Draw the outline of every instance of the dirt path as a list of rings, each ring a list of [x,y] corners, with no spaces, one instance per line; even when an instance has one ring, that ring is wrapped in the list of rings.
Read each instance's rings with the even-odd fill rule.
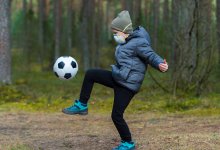
[[[86,116],[70,116],[59,113],[54,114],[30,113],[12,113],[0,112],[0,149],[4,150],[12,146],[19,145],[25,145],[31,149],[42,150],[109,150],[117,144],[120,139],[109,115],[90,114]],[[200,117],[163,116],[162,117],[149,114],[138,114],[134,115],[124,115],[129,125],[133,135],[133,139],[137,142],[137,150],[192,150],[220,150],[220,117],[208,117],[204,118]]]

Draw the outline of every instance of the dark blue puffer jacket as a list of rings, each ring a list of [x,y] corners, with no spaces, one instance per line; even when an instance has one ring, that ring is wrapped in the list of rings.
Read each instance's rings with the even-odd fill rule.
[[[147,32],[143,27],[139,26],[134,30],[132,34],[129,35],[126,39],[126,43],[122,44],[120,44],[116,47],[115,54],[116,65],[111,65],[112,69],[112,75],[115,81],[121,85],[128,88],[134,92],[138,92],[144,79],[145,74],[148,64],[149,64],[153,67],[159,70],[159,63],[163,63],[163,59],[158,55],[157,55],[151,47],[149,34]]]

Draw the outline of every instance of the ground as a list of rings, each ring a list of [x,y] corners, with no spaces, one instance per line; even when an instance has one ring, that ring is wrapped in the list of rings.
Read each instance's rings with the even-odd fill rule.
[[[0,149],[16,149],[57,150],[109,150],[116,145],[117,145],[120,139],[111,119],[110,114],[89,113],[87,116],[72,116],[59,113],[43,113],[11,112],[0,112]],[[124,115],[128,123],[134,139],[137,143],[137,150],[213,150],[220,150],[220,117],[193,117],[178,115],[157,115],[153,113],[142,114],[134,114]]]

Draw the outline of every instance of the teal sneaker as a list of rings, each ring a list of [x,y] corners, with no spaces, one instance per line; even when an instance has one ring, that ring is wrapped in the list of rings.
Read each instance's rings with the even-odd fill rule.
[[[129,142],[121,141],[120,145],[112,149],[113,150],[135,150],[135,143],[133,142]]]
[[[63,113],[71,115],[79,114],[82,115],[87,115],[88,113],[88,108],[87,104],[84,104],[79,101],[80,100],[75,100],[74,104],[71,106],[67,108],[64,108],[62,111]]]

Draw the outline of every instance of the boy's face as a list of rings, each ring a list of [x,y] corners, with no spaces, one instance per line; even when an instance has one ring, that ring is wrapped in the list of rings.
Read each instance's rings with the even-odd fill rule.
[[[125,38],[129,37],[128,36],[128,34],[126,34],[120,31],[113,29],[112,30],[113,34],[120,35],[124,37]]]

